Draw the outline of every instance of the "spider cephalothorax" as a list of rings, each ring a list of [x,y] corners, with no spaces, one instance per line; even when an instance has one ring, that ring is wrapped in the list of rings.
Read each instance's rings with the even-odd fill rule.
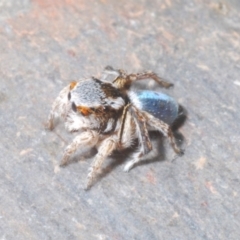
[[[131,159],[126,165],[124,170],[128,171],[138,162],[151,153],[152,145],[149,136],[149,130],[154,129],[162,132],[164,136],[168,137],[173,148],[176,153],[182,154],[182,150],[177,147],[171,129],[171,125],[178,115],[178,105],[174,99],[164,94],[145,90],[134,92],[130,90],[131,84],[135,81],[148,78],[151,78],[158,82],[162,87],[169,87],[173,85],[161,79],[154,73],[148,72],[127,75],[123,70],[115,70],[108,66],[105,70],[105,75],[100,80],[93,77],[91,78],[71,83],[61,91],[59,95],[54,102],[49,116],[48,125],[49,129],[53,130],[55,117],[62,117],[65,122],[66,129],[71,132],[76,131],[80,133],[65,150],[61,164],[64,165],[68,162],[69,157],[79,148],[87,148],[96,147],[98,151],[92,164],[88,175],[87,188],[91,186],[96,173],[101,166],[104,160],[115,150],[120,150],[130,147],[134,139],[138,139],[139,145],[138,149],[133,155]],[[109,75],[112,71],[116,76],[112,83],[106,81],[105,77]]]

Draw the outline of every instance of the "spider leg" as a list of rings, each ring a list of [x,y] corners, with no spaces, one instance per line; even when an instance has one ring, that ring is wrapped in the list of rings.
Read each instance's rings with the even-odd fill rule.
[[[155,128],[155,129],[159,131],[166,137],[168,137],[168,138],[173,149],[177,154],[182,155],[183,155],[184,151],[177,146],[173,133],[170,126],[164,122],[157,118],[156,118],[150,114],[144,111],[142,111],[147,120],[148,125]]]
[[[116,70],[111,67],[110,67],[109,71],[115,71],[115,73],[119,73],[113,82],[113,84],[118,88],[124,90],[128,90],[133,82],[140,80],[146,79],[150,79],[148,78],[155,80],[161,87],[168,88],[172,86],[173,86],[173,84],[168,82],[165,80],[159,77],[156,73],[148,71],[149,72],[145,72],[133,74],[128,74],[124,71],[120,69],[121,70]]]
[[[149,72],[145,72],[134,74],[130,74],[127,76],[131,81],[132,82],[136,81],[150,78],[151,79],[155,80],[161,87],[168,88],[172,86],[173,86],[173,84],[168,82],[165,80],[159,77],[156,73],[152,72],[151,72],[147,71]]]
[[[125,123],[126,125],[126,120],[128,120],[130,119],[127,119],[128,108],[130,107],[130,104],[127,104],[124,108],[123,110],[120,129],[118,132],[118,141],[120,146],[121,144],[124,131]],[[129,121],[128,122],[128,124],[132,124]]]
[[[92,164],[91,165],[89,173],[87,179],[86,190],[90,188],[92,185],[92,184],[97,172],[101,167],[104,161],[117,147],[117,141],[115,135],[114,137],[110,137],[104,140],[103,141],[100,146],[98,150],[98,154],[96,155]]]
[[[135,106],[131,106],[130,110],[135,122],[137,134],[138,139],[139,139],[142,151],[142,155],[144,155],[148,153],[152,150],[152,146],[149,135],[147,127],[147,118],[143,115],[142,111],[139,111]]]
[[[126,172],[128,172],[135,164],[144,159],[146,155],[151,155],[151,157],[153,153],[152,150],[152,146],[149,135],[147,127],[147,124],[145,116],[143,115],[141,111],[139,111],[136,107],[132,106],[130,106],[130,111],[132,115],[135,122],[136,131],[136,135],[139,140],[139,143],[140,145],[138,149],[133,155],[130,161],[125,165],[124,170]],[[127,127],[124,131],[128,131]]]
[[[103,71],[101,75],[101,80],[106,81],[110,80],[111,78],[111,81],[118,77],[120,75],[119,71],[110,66],[106,66]]]
[[[58,96],[55,100],[52,105],[52,108],[48,117],[48,120],[47,127],[49,130],[53,130],[54,126],[54,120],[58,118],[59,117],[66,117],[68,110],[68,105],[69,99],[68,101],[68,96],[71,86],[71,84],[62,89]]]
[[[126,163],[123,169],[124,172],[129,172],[131,168],[133,168],[134,165],[140,161],[141,157],[143,154],[142,155],[142,150],[140,146],[136,152],[135,151],[131,157],[131,160]]]
[[[142,161],[151,160],[158,156],[159,152],[156,146],[154,147],[153,147],[152,151],[151,151],[145,155],[142,154],[142,150],[141,147],[135,152],[133,154],[131,157],[131,158],[125,165],[123,169],[124,172],[128,172],[138,163]]]
[[[63,166],[67,164],[70,157],[77,149],[81,147],[83,149],[87,147],[90,148],[96,145],[96,144],[98,140],[98,133],[94,131],[87,131],[83,132],[79,135],[75,137],[71,144],[68,145],[65,150],[64,153],[63,157],[61,161],[60,166]]]

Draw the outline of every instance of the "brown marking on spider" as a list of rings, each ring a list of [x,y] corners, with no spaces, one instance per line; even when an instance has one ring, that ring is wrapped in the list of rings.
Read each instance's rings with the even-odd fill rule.
[[[77,111],[83,115],[83,116],[87,116],[92,113],[92,110],[90,108],[82,106],[76,106]]]
[[[70,84],[70,90],[72,90],[77,84],[77,82],[76,81],[72,81]]]

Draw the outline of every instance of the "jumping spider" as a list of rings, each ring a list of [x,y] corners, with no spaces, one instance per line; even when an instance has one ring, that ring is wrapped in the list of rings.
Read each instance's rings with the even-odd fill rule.
[[[121,70],[115,70],[111,67],[106,67],[104,72],[105,76],[100,80],[94,77],[76,82],[72,82],[62,90],[54,102],[48,120],[48,127],[51,131],[54,127],[54,120],[59,117],[63,118],[67,130],[71,132],[79,131],[79,135],[66,147],[60,166],[66,165],[71,155],[79,148],[91,148],[96,147],[98,151],[88,173],[86,189],[90,188],[97,172],[102,165],[104,160],[115,150],[125,149],[131,147],[134,139],[138,139],[139,145],[137,150],[125,166],[123,171],[128,171],[137,163],[146,158],[152,152],[152,144],[149,137],[149,130],[154,129],[160,131],[163,135],[169,139],[172,147],[177,154],[181,154],[184,152],[177,146],[170,126],[178,115],[178,105],[174,99],[164,94],[146,90],[137,92],[130,91],[130,88],[133,82],[148,78],[153,79],[162,87],[168,88],[173,85],[159,78],[154,72],[146,72],[134,74],[128,74]],[[113,82],[107,82],[106,77],[110,74],[116,74],[115,78]]]

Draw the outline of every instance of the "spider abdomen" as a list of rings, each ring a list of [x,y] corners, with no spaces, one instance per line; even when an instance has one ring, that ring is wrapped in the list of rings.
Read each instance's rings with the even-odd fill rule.
[[[177,117],[178,116],[178,112],[179,106],[175,99],[174,99],[166,94],[147,90],[142,90],[144,91],[137,91],[135,92],[138,103],[140,109],[149,113],[155,117],[161,120],[170,125],[172,124]]]

